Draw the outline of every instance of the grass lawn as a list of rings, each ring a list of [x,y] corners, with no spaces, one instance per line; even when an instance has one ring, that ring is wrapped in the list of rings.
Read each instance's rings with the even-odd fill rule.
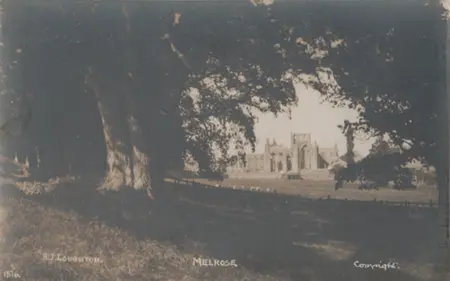
[[[247,189],[252,186],[257,186],[264,190],[267,188],[275,189],[278,193],[301,196],[308,198],[321,198],[328,197],[336,199],[361,200],[366,201],[370,200],[397,201],[422,202],[428,203],[431,200],[436,203],[438,196],[437,187],[421,187],[411,190],[396,190],[392,188],[385,187],[378,190],[359,190],[357,183],[345,183],[343,188],[338,190],[334,190],[334,181],[298,180],[290,180],[268,179],[259,180],[255,179],[226,179],[220,185],[224,187],[234,187]],[[214,185],[218,184],[218,182],[199,179],[198,182]]]
[[[250,192],[223,188],[206,189],[168,184],[167,189],[172,196],[166,203],[155,204],[144,197],[142,192],[130,190],[86,193],[77,193],[83,183],[63,184],[49,194],[23,196],[4,187],[1,201],[0,224],[2,234],[0,264],[2,270],[14,272],[21,276],[19,280],[90,280],[162,280],[166,281],[201,280],[224,280],[334,281],[385,280],[399,281],[444,280],[435,271],[440,259],[436,208],[411,208],[340,200],[304,201],[298,196]],[[228,260],[235,259],[239,267],[201,267],[192,265],[195,257]],[[378,269],[372,270],[356,268],[353,263],[357,260],[363,263],[377,263],[381,261],[395,261],[400,265],[400,269],[386,271]]]
[[[123,280],[162,280],[166,281],[201,280],[277,280],[251,272],[243,268],[218,268],[193,266],[193,260],[195,256],[192,252],[179,250],[173,244],[161,242],[153,239],[137,239],[122,229],[110,226],[99,220],[87,220],[73,211],[63,211],[25,199],[2,199],[1,206],[1,243],[0,268],[4,271],[10,271],[20,275],[19,280],[59,280],[63,281],[80,280],[98,281]]]

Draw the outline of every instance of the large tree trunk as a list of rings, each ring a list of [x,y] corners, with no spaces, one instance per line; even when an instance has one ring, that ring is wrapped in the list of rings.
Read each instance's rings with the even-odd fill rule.
[[[149,158],[144,149],[146,145],[143,138],[142,129],[139,123],[141,119],[139,115],[139,111],[136,97],[138,93],[135,77],[137,74],[137,59],[136,55],[133,51],[133,47],[129,43],[128,37],[131,27],[128,10],[126,4],[122,4],[122,11],[124,18],[123,30],[119,30],[121,41],[124,45],[123,63],[124,67],[124,73],[123,94],[125,95],[126,103],[127,118],[132,151],[131,152],[131,165],[133,181],[133,187],[140,189],[143,188],[147,188],[147,193],[151,198],[151,187],[150,183],[151,179],[149,172]]]
[[[125,92],[127,98],[127,118],[130,138],[131,146],[131,160],[132,180],[132,184],[135,189],[140,189],[147,188],[147,194],[152,198],[151,191],[151,178],[149,172],[149,158],[144,149],[145,145],[145,142],[142,134],[142,130],[137,118],[138,112],[135,98],[133,94],[127,88]],[[132,83],[129,80],[128,83]]]
[[[151,178],[149,172],[149,158],[147,154],[142,151],[139,147],[143,147],[142,143],[144,143],[141,132],[140,127],[135,117],[131,116],[129,117],[130,127],[130,134],[132,145],[132,162],[133,186],[136,188],[147,188],[148,191],[150,191],[150,180]]]
[[[140,127],[135,116],[136,114],[133,96],[128,92],[125,80],[121,90],[114,87],[114,85],[108,87],[107,85],[116,82],[110,81],[102,81],[100,77],[95,74],[96,73],[91,67],[88,79],[89,85],[97,101],[99,111],[103,125],[103,129],[106,151],[106,173],[103,181],[101,187],[107,189],[117,189],[121,187],[130,187],[138,189],[150,187],[149,158],[140,148],[144,145]]]
[[[114,86],[105,86],[113,82],[108,81],[104,81],[98,76],[92,68],[90,68],[86,82],[96,99],[103,126],[103,130],[106,152],[106,172],[101,187],[107,189],[117,189],[123,186],[133,186],[130,158],[130,144],[128,126],[123,108],[124,101],[121,97],[121,93],[114,90]]]
[[[168,160],[168,152],[182,150],[179,144],[175,150],[171,144],[180,138],[181,134],[174,135],[170,133],[173,129],[172,119],[155,114],[161,107],[168,108],[172,115],[173,107],[177,108],[178,102],[168,107],[169,101],[164,103],[163,99],[173,100],[165,96],[168,89],[173,88],[174,81],[164,76],[162,83],[158,77],[146,77],[149,73],[142,70],[159,66],[142,61],[147,51],[135,45],[141,29],[131,25],[143,23],[130,20],[127,4],[121,3],[121,21],[111,25],[93,20],[88,26],[101,26],[98,30],[94,29],[90,38],[92,52],[93,56],[88,58],[86,62],[90,69],[88,88],[92,89],[97,101],[102,121],[107,154],[106,173],[103,186],[107,188],[117,188],[121,186],[128,186],[136,188],[145,188],[150,196],[158,194],[162,196],[166,195],[164,187],[164,173],[167,166],[173,159]],[[173,55],[169,44],[162,40],[160,47],[170,55]],[[100,36],[109,32],[114,34],[112,40]],[[155,83],[150,86],[152,92],[150,92],[148,79],[155,79]],[[183,70],[182,78],[187,78],[187,70]],[[180,92],[180,87],[174,87]],[[156,63],[160,60],[153,58]],[[170,71],[164,71],[165,75]],[[163,90],[160,86],[166,86]]]

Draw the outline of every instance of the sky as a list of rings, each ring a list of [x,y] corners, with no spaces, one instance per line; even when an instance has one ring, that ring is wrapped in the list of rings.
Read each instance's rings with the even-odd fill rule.
[[[258,122],[255,128],[255,132],[257,139],[256,153],[262,153],[267,138],[271,139],[275,138],[278,144],[282,144],[288,147],[290,146],[290,133],[311,133],[312,142],[317,141],[319,147],[332,147],[337,144],[340,156],[344,154],[346,150],[346,143],[345,138],[341,131],[336,125],[343,124],[344,120],[355,121],[357,116],[357,111],[345,108],[333,108],[328,102],[320,103],[320,93],[314,90],[306,88],[303,84],[296,84],[295,87],[298,98],[298,106],[292,110],[292,118],[290,121],[287,115],[282,115],[275,118],[273,114],[262,114],[258,115]],[[363,156],[367,155],[374,140],[367,140],[362,136],[356,136],[355,141],[355,151]]]

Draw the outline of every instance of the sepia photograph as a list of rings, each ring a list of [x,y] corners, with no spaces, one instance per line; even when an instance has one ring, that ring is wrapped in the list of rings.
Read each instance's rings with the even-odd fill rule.
[[[435,0],[382,1],[342,0],[338,1],[264,0],[2,0],[0,8],[0,280],[83,281],[450,281],[449,188],[449,82],[450,2]]]

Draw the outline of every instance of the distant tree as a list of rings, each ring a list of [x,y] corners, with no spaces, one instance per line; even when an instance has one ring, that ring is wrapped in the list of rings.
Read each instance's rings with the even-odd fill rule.
[[[381,155],[379,156],[391,154],[397,151],[396,150],[388,141],[387,141],[382,137],[378,137],[372,145],[371,149],[369,151],[369,155],[373,155],[371,156],[377,155]]]

